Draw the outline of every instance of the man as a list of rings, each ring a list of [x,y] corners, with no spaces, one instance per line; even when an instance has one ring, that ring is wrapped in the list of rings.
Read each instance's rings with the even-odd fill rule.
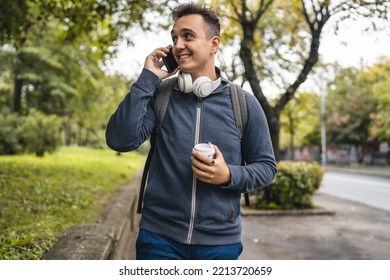
[[[155,142],[155,150],[151,160],[140,225],[140,230],[136,245],[137,251],[137,259],[237,259],[242,252],[240,212],[240,197],[242,192],[249,192],[271,183],[276,173],[276,165],[266,119],[258,101],[250,94],[245,92],[248,114],[248,118],[242,141],[239,136],[233,115],[229,84],[226,79],[220,76],[219,69],[215,67],[215,57],[220,45],[220,27],[219,20],[214,10],[195,3],[178,5],[172,12],[174,23],[171,33],[173,44],[173,53],[179,65],[179,82],[173,89],[165,115]],[[156,124],[156,117],[153,107],[155,96],[162,80],[175,74],[178,69],[171,74],[162,69],[163,65],[162,58],[167,56],[171,46],[156,49],[146,59],[142,73],[109,121],[106,133],[107,144],[114,150],[122,152],[134,150],[150,137]],[[202,142],[212,144],[215,149],[215,157],[211,158],[195,152],[192,156],[193,145]],[[194,93],[184,93],[189,88]],[[245,166],[241,165],[243,159],[247,162]]]

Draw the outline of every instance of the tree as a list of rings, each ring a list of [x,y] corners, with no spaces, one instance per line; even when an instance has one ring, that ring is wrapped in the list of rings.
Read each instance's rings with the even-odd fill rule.
[[[383,58],[370,69],[366,72],[368,77],[374,76],[375,81],[372,88],[373,97],[376,102],[375,112],[372,112],[370,115],[372,119],[372,124],[370,127],[370,137],[382,141],[386,141],[390,142],[390,58],[385,59]]]
[[[369,132],[371,124],[371,115],[375,110],[376,103],[373,97],[372,90],[373,81],[366,78],[366,70],[362,69],[360,70],[353,68],[347,68],[341,70],[334,80],[332,85],[329,89],[327,95],[327,118],[326,125],[327,129],[328,141],[333,144],[342,144],[344,143],[357,145],[360,144],[366,144],[370,141]]]
[[[32,110],[30,114],[26,117],[24,123],[20,126],[21,133],[20,131],[21,140],[26,151],[35,153],[39,157],[43,157],[46,152],[52,152],[56,150],[60,144],[60,120],[57,116],[53,115],[46,115],[35,110]]]
[[[328,140],[330,144],[344,144],[369,146],[378,144],[381,141],[390,141],[390,136],[389,132],[390,126],[389,114],[390,110],[390,82],[389,78],[390,72],[390,62],[389,58],[382,58],[371,67],[349,68],[342,69],[335,78],[328,90],[327,95],[327,126]]]
[[[94,59],[94,47],[86,44],[87,40],[80,38],[69,44],[63,45],[61,40],[56,39],[56,30],[55,25],[51,28],[46,28],[45,36],[30,42],[19,50],[17,58],[12,50],[0,52],[5,61],[13,60],[12,68],[9,61],[8,66],[0,68],[0,76],[3,81],[0,85],[4,93],[0,99],[7,101],[12,94],[9,86],[12,82],[8,77],[6,69],[12,69],[18,76],[24,80],[23,95],[20,106],[20,115],[29,115],[34,109],[49,116],[54,114],[62,117],[66,144],[76,143],[80,145],[92,144],[102,146],[101,131],[104,127],[109,115],[114,109],[109,107],[113,104],[117,104],[122,96],[126,91],[126,82],[124,78],[116,75],[108,76],[101,68],[99,62]],[[4,109],[5,104],[1,110],[9,113],[9,109]],[[9,106],[10,102],[3,102]]]
[[[295,0],[289,1],[275,0],[247,1],[226,0],[224,5],[218,0],[218,4],[224,17],[229,20],[229,28],[224,36],[230,45],[239,40],[239,55],[243,64],[242,74],[248,82],[254,94],[264,109],[268,122],[276,158],[280,159],[279,148],[280,116],[282,110],[294,96],[301,84],[305,82],[309,74],[319,59],[319,49],[323,28],[330,18],[334,18],[337,23],[347,18],[356,19],[360,17],[373,18],[386,18],[389,8],[389,1],[385,0],[379,1],[367,1]],[[268,100],[263,89],[266,83],[275,85],[279,89],[280,95],[274,103]],[[235,64],[230,74],[236,75],[239,68]]]
[[[280,146],[283,149],[290,148],[291,152],[295,147],[312,146],[319,146],[320,144],[319,128],[320,118],[320,102],[319,98],[315,93],[303,92],[296,95],[286,106],[281,115],[281,135],[285,137],[281,137]]]
[[[10,1],[2,0],[0,4],[0,40],[0,44],[10,44],[17,48],[24,44],[37,30],[37,26],[44,26],[55,18],[62,25],[61,29],[64,35],[64,39],[69,42],[76,38],[81,34],[90,34],[92,40],[100,45],[100,50],[106,53],[119,36],[124,36],[123,32],[129,27],[137,24],[145,29],[149,28],[155,23],[144,20],[143,14],[152,11],[162,12],[167,1],[149,1],[121,0],[16,0]],[[104,31],[99,34],[98,30]]]
[[[0,44],[8,44],[14,51],[15,62],[24,62],[25,56],[21,50],[32,41],[44,37],[46,27],[54,22],[58,26],[56,38],[66,44],[70,44],[82,36],[87,45],[95,45],[94,57],[98,61],[103,61],[111,55],[115,50],[114,46],[119,38],[123,36],[125,30],[129,27],[137,24],[147,30],[153,23],[144,20],[143,14],[151,9],[160,11],[159,4],[151,1],[117,0],[18,0],[16,1],[2,1],[0,5],[0,11],[2,15],[0,19]],[[14,73],[13,110],[18,113],[21,109],[21,98],[23,89],[26,85],[25,77],[20,74],[20,69],[16,65]]]

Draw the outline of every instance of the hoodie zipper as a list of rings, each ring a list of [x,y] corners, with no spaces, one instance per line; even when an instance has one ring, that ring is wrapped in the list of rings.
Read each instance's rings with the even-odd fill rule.
[[[191,244],[192,234],[194,226],[195,215],[196,207],[196,178],[193,174],[192,187],[192,191],[191,208],[191,212],[189,229],[187,239],[187,244]],[[198,96],[197,108],[196,113],[196,117],[195,138],[195,145],[199,143],[200,133],[200,120],[201,112],[202,98]]]

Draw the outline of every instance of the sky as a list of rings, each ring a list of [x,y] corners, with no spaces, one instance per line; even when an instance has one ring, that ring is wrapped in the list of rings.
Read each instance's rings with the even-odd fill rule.
[[[364,64],[371,65],[377,61],[380,56],[386,56],[390,57],[390,26],[388,26],[386,30],[374,32],[362,32],[367,25],[362,20],[359,22],[346,22],[342,27],[338,35],[333,34],[328,28],[324,30],[325,32],[320,47],[320,52],[326,62],[338,61],[343,67],[354,66],[359,66],[362,61]]]
[[[346,22],[341,26],[337,35],[333,31],[331,23],[327,24],[324,29],[319,51],[322,61],[328,63],[337,62],[344,67],[359,67],[360,65],[369,66],[375,63],[380,56],[385,56],[390,57],[390,26],[387,30],[379,32],[362,32],[367,25],[363,20],[356,22]],[[133,36],[135,47],[127,47],[124,43],[120,48],[117,58],[113,60],[110,70],[119,72],[129,78],[137,76],[141,72],[146,56],[156,48],[169,45],[171,43],[170,32],[167,30],[166,32],[154,33],[148,33],[140,32]],[[309,85],[311,81],[308,81],[304,84]]]

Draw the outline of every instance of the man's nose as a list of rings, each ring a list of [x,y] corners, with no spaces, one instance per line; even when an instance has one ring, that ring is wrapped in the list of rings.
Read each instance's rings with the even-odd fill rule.
[[[174,46],[177,50],[183,50],[185,47],[185,41],[181,38],[177,38],[177,39]]]

